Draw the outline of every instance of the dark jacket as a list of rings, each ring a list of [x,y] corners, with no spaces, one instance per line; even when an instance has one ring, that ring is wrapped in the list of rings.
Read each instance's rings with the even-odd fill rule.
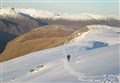
[[[69,55],[67,55],[67,60],[69,61],[71,56]]]

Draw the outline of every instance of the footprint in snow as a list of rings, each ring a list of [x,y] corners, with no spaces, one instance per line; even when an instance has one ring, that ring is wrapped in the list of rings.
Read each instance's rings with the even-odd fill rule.
[[[39,71],[43,69],[45,66],[44,65],[40,65],[38,66],[34,69],[30,69],[28,74],[34,73]]]

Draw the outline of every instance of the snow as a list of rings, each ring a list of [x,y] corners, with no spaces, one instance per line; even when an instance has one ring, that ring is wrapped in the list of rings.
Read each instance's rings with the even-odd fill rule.
[[[55,20],[58,19],[74,20],[84,20],[82,21],[87,20],[95,19],[96,21],[96,19],[99,20],[103,19],[112,18],[119,20],[119,17],[117,16],[111,16],[107,15],[109,16],[105,15],[107,16],[103,15],[92,14],[86,13],[74,14],[60,13],[56,13],[52,11],[44,10],[38,10],[27,8],[29,9],[25,8],[14,8],[14,10],[11,10],[11,8],[2,8],[1,10],[0,8],[1,14],[0,12],[0,16],[2,16],[2,18],[5,18],[9,16],[10,17],[18,18],[16,17],[21,18],[21,14],[20,16],[19,13],[23,13],[28,14],[33,17],[36,18],[51,19]]]
[[[110,45],[111,45],[115,44],[120,43],[119,38],[120,28],[118,27],[112,27],[104,25],[91,25],[86,27],[90,30],[89,31],[82,34],[82,35],[79,33],[78,32],[78,37],[76,37],[70,41],[70,42],[74,43],[72,42],[77,43],[81,43],[82,45],[92,43],[96,42],[95,41],[107,43]],[[80,34],[81,36],[79,36]]]
[[[79,37],[75,37],[70,43],[58,47],[40,51],[31,53],[21,57],[4,62],[0,63],[1,67],[2,75],[2,82],[10,82],[14,83],[25,82],[44,82],[48,83],[53,82],[70,82],[89,83],[119,83],[120,79],[119,68],[120,64],[119,63],[119,46],[120,44],[118,38],[119,40],[119,28],[115,27],[103,26],[98,25],[100,26],[92,25],[94,26],[89,26],[87,27],[91,29],[89,31],[82,34],[77,36]],[[97,45],[102,43],[102,44],[107,46],[95,47],[94,46],[97,40]],[[66,57],[69,53],[71,56],[70,62],[67,62]],[[42,67],[37,67],[40,66],[43,65]],[[33,69],[31,73],[30,70]],[[105,44],[107,43],[108,45]],[[92,49],[87,49],[90,48]]]

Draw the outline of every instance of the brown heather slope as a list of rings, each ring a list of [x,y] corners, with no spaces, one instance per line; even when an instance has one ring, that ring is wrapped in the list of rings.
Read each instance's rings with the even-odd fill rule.
[[[50,48],[55,47],[61,45],[67,40],[69,35],[73,33],[75,30],[68,29],[68,27],[66,30],[66,27],[62,25],[50,25],[46,26],[43,26],[45,27],[35,29],[15,39],[8,43],[4,51],[0,56],[1,56],[1,58],[0,62],[12,59],[26,54],[37,51]]]

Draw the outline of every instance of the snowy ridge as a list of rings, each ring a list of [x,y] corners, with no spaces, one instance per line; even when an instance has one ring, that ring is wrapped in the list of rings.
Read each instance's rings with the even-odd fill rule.
[[[29,9],[21,8],[13,8],[15,9],[7,8],[2,8],[1,10],[0,8],[1,11],[0,16],[5,17],[9,16],[12,17],[16,17],[14,18],[19,17],[20,17],[19,13],[23,13],[28,14],[33,17],[36,18],[50,19],[57,20],[55,19],[60,19],[75,20],[89,20],[94,19],[99,20],[104,19],[113,18],[117,20],[119,20],[119,17],[117,16],[106,16],[102,15],[90,14],[86,13],[76,14],[75,15],[64,13],[65,14],[58,13],[52,12],[54,11],[42,10]]]
[[[112,27],[104,25],[89,25],[91,26],[87,26],[88,30],[88,31],[82,34],[77,31],[78,32],[74,32],[78,35],[76,36],[75,34],[75,37],[69,42],[72,43],[80,43],[81,41],[82,45],[83,45],[87,43],[88,45],[88,43],[92,43],[93,41],[97,41],[107,43],[110,45],[111,45],[115,44],[120,43],[119,38],[120,28],[118,27]]]

